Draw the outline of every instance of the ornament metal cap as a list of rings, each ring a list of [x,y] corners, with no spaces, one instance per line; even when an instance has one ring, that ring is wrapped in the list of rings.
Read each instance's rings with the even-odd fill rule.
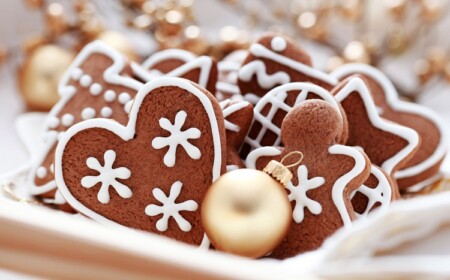
[[[293,176],[289,168],[298,165],[303,159],[303,153],[302,153],[298,151],[294,151],[289,153],[282,158],[280,162],[279,162],[275,160],[271,160],[263,170],[263,172],[264,172],[271,176],[278,181],[285,187],[287,187],[287,185],[292,178]],[[289,165],[284,165],[283,162],[289,157],[293,155],[299,155],[300,159],[294,163]]]

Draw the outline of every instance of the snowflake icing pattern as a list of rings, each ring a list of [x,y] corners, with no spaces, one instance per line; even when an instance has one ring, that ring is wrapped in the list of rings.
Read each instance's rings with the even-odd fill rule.
[[[179,111],[175,117],[175,121],[173,125],[167,118],[161,118],[159,121],[160,126],[164,129],[170,132],[170,136],[164,137],[157,137],[153,139],[152,143],[152,147],[156,149],[160,149],[169,146],[168,150],[164,157],[164,164],[169,167],[173,167],[175,165],[176,157],[176,153],[178,145],[181,145],[185,150],[188,155],[193,159],[198,159],[201,157],[201,153],[199,149],[187,141],[190,139],[198,139],[201,135],[200,129],[194,128],[190,128],[184,131],[180,131],[185,122],[187,115],[186,111]]]
[[[116,158],[116,154],[114,150],[109,150],[104,153],[104,166],[101,166],[100,162],[94,157],[89,157],[86,162],[87,166],[91,169],[99,172],[99,174],[95,176],[87,176],[83,177],[81,181],[81,185],[85,188],[91,188],[97,184],[97,183],[101,183],[101,186],[97,196],[98,199],[101,203],[106,204],[110,202],[109,186],[113,187],[119,195],[123,198],[129,198],[133,195],[131,189],[127,186],[117,181],[117,179],[127,179],[131,177],[131,172],[128,168],[124,167],[114,168],[112,167]]]
[[[157,230],[163,232],[168,229],[168,221],[170,217],[173,217],[182,231],[187,232],[191,230],[192,226],[186,219],[181,216],[180,211],[197,211],[198,205],[195,201],[191,200],[185,201],[181,203],[176,203],[175,201],[178,197],[181,191],[183,185],[180,181],[176,181],[178,182],[173,183],[171,187],[169,196],[167,197],[162,190],[158,188],[154,188],[152,192],[154,197],[163,204],[161,206],[153,204],[148,205],[145,210],[146,215],[151,216],[156,216],[162,214],[164,215],[157,221],[156,226]]]
[[[290,201],[295,201],[295,206],[293,212],[293,218],[296,223],[301,223],[304,218],[304,208],[307,207],[310,212],[316,215],[321,214],[322,210],[321,204],[307,197],[306,191],[317,188],[324,184],[325,181],[323,177],[315,177],[311,179],[308,179],[308,171],[305,165],[301,165],[298,169],[298,180],[299,182],[297,186],[294,186],[290,181],[287,188],[290,192],[288,197]]]

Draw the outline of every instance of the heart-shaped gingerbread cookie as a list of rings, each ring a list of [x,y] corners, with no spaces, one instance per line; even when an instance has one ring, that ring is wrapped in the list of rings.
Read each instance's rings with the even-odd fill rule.
[[[73,208],[99,222],[110,224],[117,224],[160,234],[192,244],[201,244],[204,234],[201,224],[200,205],[207,189],[225,170],[226,155],[224,122],[222,112],[218,103],[210,93],[185,79],[162,77],[148,83],[138,92],[131,110],[128,125],[124,126],[114,121],[105,119],[93,119],[74,125],[61,137],[55,153],[55,176],[58,187],[64,197]]]

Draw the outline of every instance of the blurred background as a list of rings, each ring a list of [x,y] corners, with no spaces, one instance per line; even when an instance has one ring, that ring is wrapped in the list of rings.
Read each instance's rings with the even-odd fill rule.
[[[385,72],[393,81],[403,98],[431,107],[450,122],[449,98],[450,72],[449,40],[447,35],[450,24],[449,3],[445,0],[343,0],[329,1],[307,0],[274,0],[270,1],[246,0],[180,0],[176,1],[134,0],[89,0],[63,1],[27,0],[8,1],[2,0],[0,4],[0,130],[0,158],[8,160],[0,162],[0,173],[26,162],[28,156],[15,132],[15,120],[21,113],[33,111],[48,111],[58,99],[56,88],[59,77],[82,46],[95,39],[103,40],[120,50],[132,60],[141,61],[156,50],[175,47],[189,50],[197,54],[208,54],[220,59],[234,50],[244,49],[263,32],[270,31],[280,32],[292,37],[311,54],[315,67],[327,72],[346,62],[360,62],[375,65]]]

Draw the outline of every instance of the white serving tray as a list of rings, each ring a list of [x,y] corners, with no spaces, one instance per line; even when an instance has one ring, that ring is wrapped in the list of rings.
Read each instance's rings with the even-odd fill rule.
[[[373,214],[370,219],[356,221],[351,230],[338,232],[326,241],[321,249],[283,261],[269,259],[251,260],[213,251],[206,251],[153,234],[124,228],[110,227],[98,224],[80,215],[72,215],[46,208],[42,206],[14,200],[4,193],[0,194],[0,267],[41,277],[75,279],[229,279],[347,279],[351,278],[364,279],[381,278],[385,279],[408,278],[450,278],[450,193],[446,192],[402,201],[393,204],[387,213]],[[21,116],[17,122],[17,129],[32,159],[39,148],[38,136],[45,114],[29,113]],[[0,177],[5,182],[13,182],[16,186],[13,194],[26,199],[26,193],[22,186],[29,166],[26,164]]]

